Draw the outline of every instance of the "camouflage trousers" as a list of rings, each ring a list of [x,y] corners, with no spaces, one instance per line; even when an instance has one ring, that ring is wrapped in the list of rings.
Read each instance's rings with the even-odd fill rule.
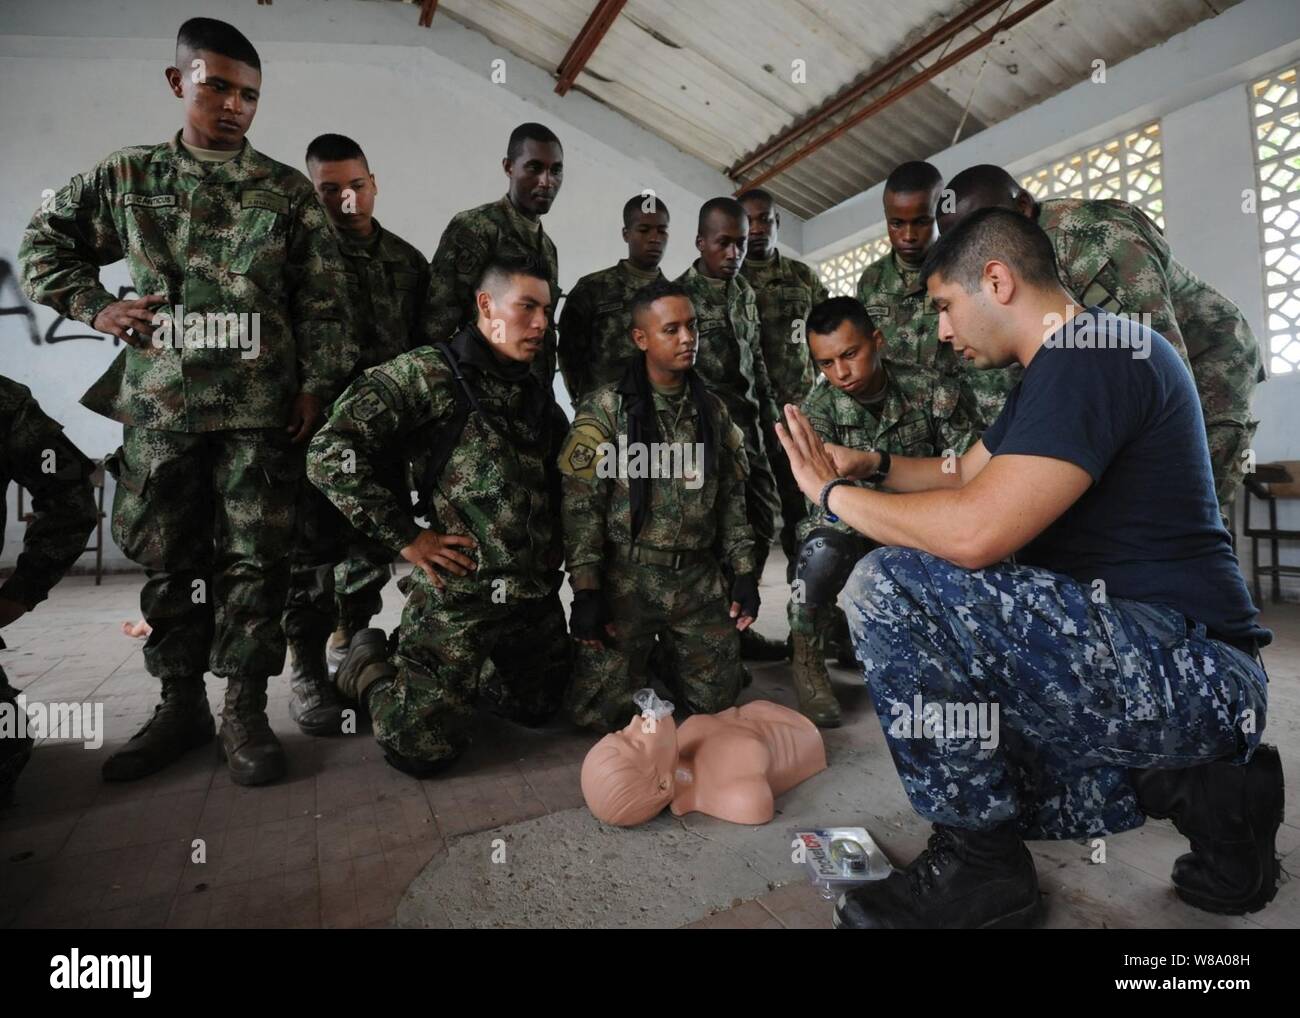
[[[0,733],[0,807],[8,803],[19,775],[30,758],[34,740],[26,734],[19,738],[16,727],[12,734],[8,732]],[[9,710],[13,712],[10,723],[16,725],[19,707],[16,698],[20,691],[10,685],[4,669],[0,666],[0,704],[9,705]]]
[[[916,812],[935,823],[980,830],[1016,818],[1026,838],[1080,838],[1130,829],[1144,823],[1128,775],[1129,768],[1179,768],[1226,757],[1244,763],[1257,747],[1266,722],[1267,680],[1261,665],[1242,651],[1206,636],[1205,628],[1171,608],[1116,598],[1093,604],[1091,587],[1047,570],[1005,563],[971,572],[922,551],[893,547],[876,549],[859,563],[845,588],[853,642],[904,788]]]
[[[778,496],[782,523],[779,534],[781,546],[787,561],[787,583],[793,581],[798,549],[797,530],[807,511],[805,496],[794,479],[786,453],[775,434],[774,428],[769,426],[765,431],[769,461]]]
[[[320,644],[342,623],[351,633],[367,627],[371,618],[382,610],[382,588],[387,584],[393,552],[356,529],[314,485],[304,479],[299,489],[294,534],[289,592],[283,616],[284,633],[290,646]],[[337,583],[340,571],[344,572],[344,585]]]
[[[443,595],[419,569],[411,574],[410,591],[398,632],[394,678],[381,680],[368,691],[367,700],[375,737],[381,746],[411,760],[434,763],[453,760],[468,747],[476,701],[506,719],[527,725],[541,724],[559,708],[570,673],[571,654],[565,616],[557,592],[546,597],[494,603],[488,590],[481,595]],[[493,668],[483,671],[488,660]]]
[[[1244,479],[1246,462],[1245,453],[1249,449],[1259,422],[1253,418],[1239,419],[1213,419],[1206,415],[1207,439],[1216,493],[1221,512],[1226,519]]]
[[[150,674],[163,679],[201,676],[208,670],[221,677],[261,678],[280,673],[284,663],[285,641],[280,618],[287,595],[295,502],[303,469],[303,458],[280,429],[244,429],[197,433],[170,432],[125,426],[122,446],[106,465],[117,479],[112,514],[112,536],[125,555],[145,569],[147,579],[141,592],[141,611],[153,629],[144,646],[144,661]]]
[[[575,724],[605,732],[625,726],[638,711],[631,694],[653,683],[648,663],[657,638],[662,648],[656,660],[668,673],[660,676],[675,696],[682,698],[691,713],[714,713],[734,705],[741,689],[742,673],[738,633],[729,614],[718,563],[709,556],[678,569],[614,560],[605,566],[603,594],[613,631],[602,650],[578,644],[573,678],[564,703]]]

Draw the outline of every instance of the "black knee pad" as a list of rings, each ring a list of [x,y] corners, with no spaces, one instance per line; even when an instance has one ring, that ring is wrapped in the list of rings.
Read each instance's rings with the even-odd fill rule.
[[[801,546],[795,571],[796,580],[803,583],[804,603],[813,606],[833,604],[856,564],[869,550],[870,544],[865,538],[828,527],[814,529]]]

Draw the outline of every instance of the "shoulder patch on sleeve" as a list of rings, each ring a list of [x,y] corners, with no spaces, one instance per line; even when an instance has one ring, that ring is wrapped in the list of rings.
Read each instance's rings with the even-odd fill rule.
[[[352,404],[352,414],[359,422],[367,422],[373,419],[386,410],[387,406],[380,394],[371,386],[356,397]]]
[[[593,417],[579,417],[573,424],[558,459],[558,467],[564,475],[588,479],[595,478],[600,454],[600,446],[608,441],[608,436],[600,422]]]

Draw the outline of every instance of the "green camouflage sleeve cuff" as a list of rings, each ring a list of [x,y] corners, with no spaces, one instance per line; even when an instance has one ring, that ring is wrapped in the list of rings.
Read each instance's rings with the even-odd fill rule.
[[[92,327],[95,319],[105,308],[120,299],[101,287],[88,289],[73,296],[69,301],[69,318],[86,324]]]

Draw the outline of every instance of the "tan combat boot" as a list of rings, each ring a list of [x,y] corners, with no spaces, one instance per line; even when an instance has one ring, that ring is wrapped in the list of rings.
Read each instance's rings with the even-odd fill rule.
[[[821,649],[814,640],[803,634],[792,633],[793,663],[792,669],[799,711],[811,720],[820,728],[834,728],[841,724],[841,710],[830,682]]]
[[[265,711],[267,678],[228,678],[219,737],[220,756],[228,763],[233,781],[242,785],[261,785],[282,777],[286,770],[286,760],[282,746],[271,729]]]

